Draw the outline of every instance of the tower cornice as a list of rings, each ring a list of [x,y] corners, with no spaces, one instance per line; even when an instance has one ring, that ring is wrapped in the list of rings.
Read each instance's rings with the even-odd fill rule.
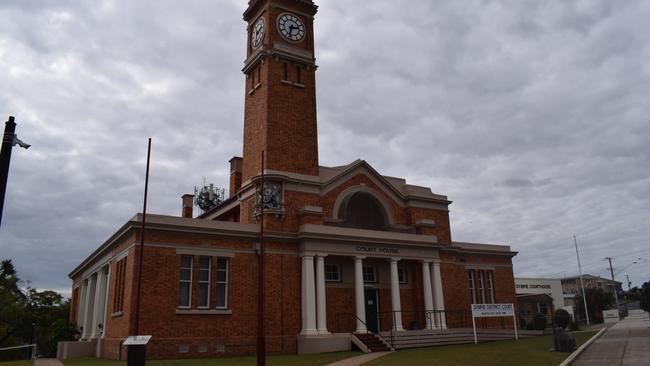
[[[249,0],[248,7],[243,14],[243,19],[247,20],[256,13],[258,9],[266,3],[280,3],[279,1],[259,0]],[[318,6],[311,0],[284,0],[285,2],[294,3],[299,5],[304,6],[312,13],[311,16],[317,12]]]

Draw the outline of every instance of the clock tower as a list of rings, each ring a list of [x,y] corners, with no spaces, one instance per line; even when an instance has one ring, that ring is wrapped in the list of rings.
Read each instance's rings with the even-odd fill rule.
[[[247,54],[243,71],[246,76],[244,138],[242,170],[242,182],[246,183],[261,173],[261,155],[265,153],[265,169],[270,172],[314,177],[319,175],[317,136],[315,83],[316,68],[314,50],[313,21],[318,7],[310,0],[250,0],[243,19],[248,23]]]

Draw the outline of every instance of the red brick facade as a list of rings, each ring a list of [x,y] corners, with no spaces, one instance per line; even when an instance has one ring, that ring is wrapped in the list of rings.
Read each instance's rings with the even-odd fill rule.
[[[328,332],[352,332],[355,326],[355,286],[352,275],[354,258],[363,255],[363,262],[376,267],[378,279],[364,287],[377,290],[380,331],[392,329],[395,317],[391,303],[391,283],[399,288],[402,323],[405,329],[426,326],[425,295],[423,272],[432,261],[439,265],[448,327],[464,327],[471,302],[467,270],[477,268],[493,271],[494,303],[516,303],[511,258],[516,254],[506,247],[452,242],[447,197],[434,194],[427,188],[408,185],[405,181],[380,175],[363,161],[333,168],[319,167],[317,142],[313,22],[316,7],[307,0],[250,1],[244,16],[251,26],[262,16],[266,21],[265,38],[257,51],[249,44],[245,70],[246,84],[243,157],[231,160],[230,198],[222,205],[196,218],[181,218],[153,215],[147,221],[140,291],[139,333],[153,335],[147,350],[148,358],[180,358],[254,353],[258,326],[258,276],[260,231],[257,195],[262,169],[261,155],[265,152],[265,179],[281,185],[282,207],[265,212],[265,318],[267,350],[272,353],[296,353],[303,329],[303,307],[302,256],[325,256],[324,265],[339,265],[341,280],[325,283],[326,324]],[[137,267],[140,259],[140,216],[136,216],[70,274],[73,281],[72,312],[69,318],[85,325],[84,340],[99,334],[101,356],[112,359],[125,358],[126,349],[120,345],[136,328]],[[354,226],[346,210],[351,199],[364,196],[365,203],[382,211],[385,221],[372,228]],[[288,43],[276,31],[276,18],[286,12],[298,14],[306,29],[306,38],[301,43]],[[101,267],[109,270],[106,294],[105,324],[101,316],[79,318],[80,314],[92,308],[83,296],[90,289],[101,291]],[[181,256],[192,257],[190,308],[180,307]],[[209,307],[198,309],[201,273],[198,264],[201,256],[210,258]],[[222,309],[217,304],[218,269],[217,260],[227,260],[227,306]],[[396,257],[407,278],[407,282],[397,285],[389,270],[391,257]],[[127,258],[123,286],[117,283],[117,261]],[[117,295],[122,296],[123,310],[115,309]]]

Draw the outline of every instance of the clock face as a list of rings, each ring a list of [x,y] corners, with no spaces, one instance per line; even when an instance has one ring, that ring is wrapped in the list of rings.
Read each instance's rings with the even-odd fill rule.
[[[263,17],[261,17],[255,22],[251,35],[251,44],[253,48],[258,48],[261,44],[264,37],[265,25],[265,21]]]
[[[305,27],[302,21],[296,16],[292,14],[287,13],[282,15],[278,19],[278,29],[283,36],[283,37],[292,42],[299,42],[303,40],[305,36]]]

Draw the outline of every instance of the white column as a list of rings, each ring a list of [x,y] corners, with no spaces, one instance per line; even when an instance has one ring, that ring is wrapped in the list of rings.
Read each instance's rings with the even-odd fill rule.
[[[105,268],[101,268],[97,273],[97,282],[94,301],[93,327],[92,329],[91,338],[96,338],[100,337],[103,333],[102,329],[104,325],[103,323],[105,314],[106,292],[107,282],[106,284],[107,277],[107,273]],[[102,328],[101,330],[99,326],[101,324]]]
[[[393,320],[394,318],[394,327],[395,331],[403,331],[401,307],[399,283],[397,263],[399,259],[391,258],[390,263],[390,273],[391,295],[391,301],[392,309],[394,313]]]
[[[432,278],[430,272],[430,261],[424,260],[422,263],[423,288],[423,292],[424,302],[425,311],[430,311],[434,309],[432,290],[431,282]],[[426,329],[432,329],[433,322],[435,321],[435,313],[430,313],[429,316],[425,316]]]
[[[102,299],[102,295],[104,292],[101,287],[103,280],[103,271],[101,270],[95,273],[96,279],[96,287],[94,296],[92,300],[93,302],[93,310],[91,327],[90,332],[90,338],[97,338],[99,334],[99,330],[98,328],[101,308],[103,303]]]
[[[305,335],[314,334],[318,334],[316,326],[316,318],[315,314],[316,308],[315,293],[314,270],[313,255],[302,255],[302,278],[301,282],[302,288],[302,294],[301,298],[302,302],[302,329],[301,334]]]
[[[365,257],[355,257],[354,272],[355,294],[356,313],[357,319],[356,333],[362,333],[367,331],[366,325],[364,324],[366,320],[365,315],[365,302],[362,261]]]
[[[94,306],[94,301],[96,285],[97,278],[95,273],[88,278],[88,287],[86,292],[84,318],[84,327],[82,335],[82,339],[88,339],[92,333],[93,320]]]
[[[436,310],[445,311],[443,290],[441,277],[440,264],[439,260],[435,260],[432,264],[433,268],[432,273],[433,281],[435,292],[435,306]],[[444,313],[440,313],[440,319],[441,323],[440,326],[443,330],[447,328],[446,321],[446,317]]]
[[[104,307],[102,323],[103,325],[102,334],[101,338],[104,338],[106,334],[107,330],[107,324],[106,322],[108,310],[108,296],[109,292],[110,274],[110,265],[105,266],[105,288],[104,303]]]
[[[78,303],[77,326],[85,328],[85,323],[84,325],[85,318],[86,298],[86,294],[88,285],[87,280],[82,280],[79,289]]]
[[[326,295],[325,282],[324,263],[324,259],[325,255],[320,254],[316,256],[316,278],[317,320],[317,329],[319,334],[329,334],[327,329],[326,312]]]

